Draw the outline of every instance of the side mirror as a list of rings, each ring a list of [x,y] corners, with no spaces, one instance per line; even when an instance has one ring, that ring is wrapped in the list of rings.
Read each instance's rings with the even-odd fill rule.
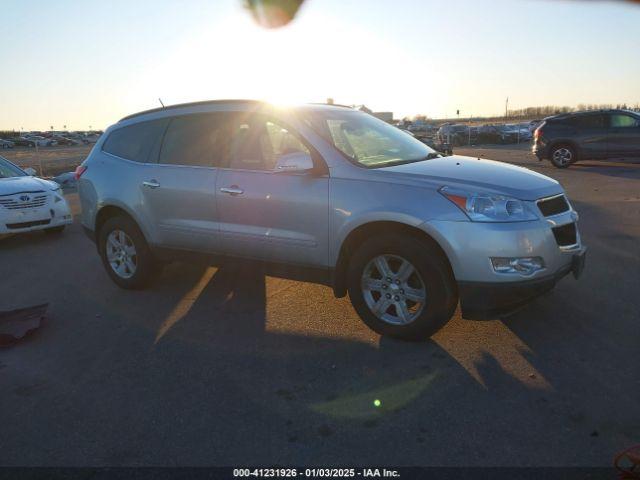
[[[305,152],[295,152],[280,156],[276,164],[275,169],[275,173],[282,173],[286,172],[301,173],[308,172],[314,169],[314,165],[313,160],[310,154]]]
[[[24,169],[24,171],[27,175],[32,176],[36,176],[36,172],[37,173],[35,169],[31,167],[28,167]]]

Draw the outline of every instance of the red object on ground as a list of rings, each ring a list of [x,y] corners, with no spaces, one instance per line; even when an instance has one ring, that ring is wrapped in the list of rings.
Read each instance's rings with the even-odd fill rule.
[[[46,316],[48,304],[44,304],[35,306],[8,311],[0,311],[0,347],[6,347],[11,346],[41,326],[42,322]]]
[[[618,471],[620,479],[640,479],[640,445],[635,445],[619,453],[614,460],[614,467]]]

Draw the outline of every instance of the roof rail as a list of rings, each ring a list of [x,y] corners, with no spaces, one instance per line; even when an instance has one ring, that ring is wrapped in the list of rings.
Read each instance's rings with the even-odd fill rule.
[[[349,105],[321,102],[310,102],[306,104],[309,105],[318,105],[331,106],[344,108],[353,109],[354,107]]]
[[[266,103],[259,100],[243,99],[230,99],[228,100],[211,100],[192,102],[177,104],[161,107],[159,107],[139,112],[124,117],[119,120],[120,122],[143,115],[162,111],[186,107],[204,105],[212,104],[229,103]]]

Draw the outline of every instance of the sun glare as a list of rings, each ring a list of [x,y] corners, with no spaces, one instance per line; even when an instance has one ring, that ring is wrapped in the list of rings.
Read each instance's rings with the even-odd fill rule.
[[[195,31],[171,52],[167,53],[164,64],[148,66],[138,85],[130,93],[131,102],[140,102],[141,97],[157,103],[158,96],[167,104],[207,99],[226,98],[246,98],[264,100],[277,105],[288,106],[309,102],[322,102],[331,96],[339,103],[368,104],[375,102],[374,108],[381,109],[401,102],[408,94],[405,89],[396,88],[399,70],[416,62],[394,45],[380,40],[370,33],[357,31],[358,27],[333,18],[311,17],[298,18],[288,26],[275,30],[260,27],[242,12],[237,12],[218,25]],[[422,72],[413,70],[412,74],[420,76]],[[347,37],[358,41],[344,42]]]

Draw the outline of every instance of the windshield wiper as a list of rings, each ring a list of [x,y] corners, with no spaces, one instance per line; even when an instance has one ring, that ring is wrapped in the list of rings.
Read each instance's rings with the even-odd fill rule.
[[[413,159],[407,160],[402,161],[402,163],[411,163],[439,158],[443,155],[437,152],[430,152],[427,156],[420,158]]]
[[[370,166],[364,165],[370,168],[380,168],[391,167],[396,166],[424,161],[442,157],[442,155],[436,152],[430,152],[427,156],[419,158],[403,160],[395,160],[386,162],[382,162],[374,164]]]

